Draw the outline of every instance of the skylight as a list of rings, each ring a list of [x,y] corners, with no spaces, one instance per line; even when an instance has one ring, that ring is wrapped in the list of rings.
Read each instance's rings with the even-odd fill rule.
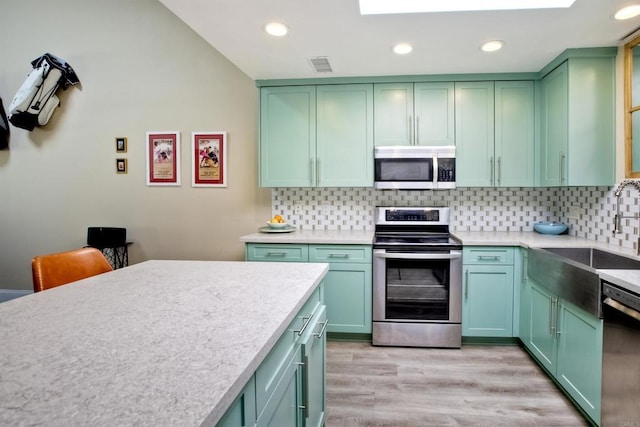
[[[553,8],[569,8],[576,0],[359,0],[360,10],[361,15],[374,14],[420,13],[429,12],[475,11],[488,10],[538,9]]]

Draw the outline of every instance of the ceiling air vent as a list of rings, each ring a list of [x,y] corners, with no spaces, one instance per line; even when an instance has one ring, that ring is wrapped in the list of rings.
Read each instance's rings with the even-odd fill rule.
[[[313,57],[309,58],[309,62],[316,72],[321,73],[331,72],[333,71],[329,62],[328,57],[322,56],[318,57]]]

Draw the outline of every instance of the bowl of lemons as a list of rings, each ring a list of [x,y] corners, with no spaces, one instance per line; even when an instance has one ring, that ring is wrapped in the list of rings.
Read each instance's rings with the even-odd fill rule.
[[[288,227],[288,223],[283,219],[281,215],[275,215],[275,216],[268,221],[267,220],[267,225],[271,228],[276,229],[280,229]]]

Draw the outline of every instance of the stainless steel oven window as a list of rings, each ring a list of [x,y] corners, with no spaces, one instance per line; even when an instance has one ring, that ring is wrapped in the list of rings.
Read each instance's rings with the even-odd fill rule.
[[[375,249],[373,263],[373,321],[425,322],[461,322],[462,263],[460,251],[441,252],[407,253],[388,251],[381,249]]]

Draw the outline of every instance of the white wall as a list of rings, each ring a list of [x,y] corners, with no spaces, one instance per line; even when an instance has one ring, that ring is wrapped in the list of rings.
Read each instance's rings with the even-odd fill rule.
[[[87,226],[125,226],[131,241],[130,264],[149,259],[243,259],[243,247],[238,236],[255,231],[270,214],[270,191],[257,188],[257,123],[258,91],[254,83],[156,0],[3,0],[0,9],[0,95],[6,108],[30,69],[30,61],[48,51],[70,62],[83,84],[60,92],[61,104],[48,124],[31,132],[11,127],[10,150],[0,151],[0,289],[31,289],[31,258],[35,255],[72,249],[85,244]],[[228,131],[229,188],[191,188],[190,135],[192,131]],[[182,139],[182,187],[146,187],[144,138],[147,130],[180,130]],[[127,157],[129,172],[125,175],[115,174],[115,158]],[[115,153],[115,137],[128,137],[128,151],[125,155]]]

